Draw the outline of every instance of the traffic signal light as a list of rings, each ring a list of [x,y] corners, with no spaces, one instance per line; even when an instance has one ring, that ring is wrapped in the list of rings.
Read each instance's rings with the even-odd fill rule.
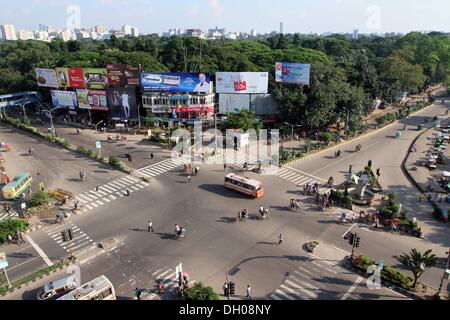
[[[356,239],[355,247],[359,248],[360,246],[360,237],[356,237],[355,241]]]
[[[64,230],[63,232],[62,230],[62,235],[64,243],[65,242],[69,242],[70,240],[68,230]]]
[[[344,238],[346,240],[348,240],[349,244],[353,246],[355,238],[355,235],[353,233],[349,232]]]
[[[72,229],[68,229],[67,232],[68,230],[68,234],[69,240],[73,240],[73,233]]]
[[[229,291],[230,295],[234,295],[235,293],[235,283],[233,282],[229,282]]]

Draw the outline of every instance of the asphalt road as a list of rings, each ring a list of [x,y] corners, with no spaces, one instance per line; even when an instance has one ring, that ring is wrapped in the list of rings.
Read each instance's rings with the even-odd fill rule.
[[[276,176],[257,176],[265,184],[266,194],[262,200],[251,200],[223,189],[224,174],[222,166],[201,167],[201,175],[190,184],[185,183],[186,177],[180,167],[158,177],[150,186],[133,192],[130,198],[122,197],[82,215],[73,217],[67,222],[69,226],[77,229],[83,242],[68,245],[86,251],[82,256],[82,278],[87,281],[101,274],[107,275],[118,289],[118,296],[122,299],[132,298],[134,287],[151,288],[157,278],[171,280],[177,264],[183,263],[184,270],[190,273],[193,280],[206,282],[220,292],[227,271],[236,283],[238,295],[243,296],[246,285],[252,285],[254,298],[277,299],[404,299],[404,297],[387,289],[371,290],[360,277],[342,268],[341,263],[349,248],[342,236],[349,227],[336,225],[332,212],[320,213],[308,198],[297,195],[296,183]],[[439,105],[407,120],[411,130],[406,131],[401,139],[394,139],[395,130],[402,126],[391,127],[342,148],[343,156],[337,160],[331,157],[334,151],[314,156],[294,166],[293,175],[306,176],[301,172],[323,179],[334,176],[337,181],[343,180],[350,164],[356,169],[362,169],[371,158],[375,167],[381,167],[383,187],[387,190],[400,191],[401,200],[410,200],[416,192],[399,168],[409,145],[419,132],[413,130],[425,115],[430,117],[444,110]],[[428,242],[430,238],[424,240],[361,229],[362,246],[359,251],[376,259],[384,259],[388,265],[394,263],[392,256],[415,247],[420,248],[432,246]],[[58,260],[68,255],[68,251],[54,239],[58,230],[35,232],[32,237],[48,256]],[[260,205],[270,207],[270,220],[264,222],[253,220],[237,224],[231,223],[238,211],[247,208],[255,215]],[[296,214],[286,208],[294,194],[305,201],[305,210]],[[319,240],[322,245],[314,255],[309,255],[302,246],[310,240]],[[180,242],[172,237],[176,222],[187,229],[187,237]],[[118,241],[114,249],[105,251],[94,248],[96,244],[113,238]],[[422,280],[435,286],[440,269],[427,271]],[[441,242],[433,240],[437,251],[449,244],[443,234]],[[146,232],[148,219],[153,221],[155,233]],[[280,247],[275,243],[280,232],[284,235],[284,242]],[[109,171],[96,185],[108,182],[106,175],[121,175]],[[360,143],[364,146],[362,153],[354,153],[355,146]],[[55,167],[53,173],[64,172],[65,168]],[[439,230],[435,230],[434,237],[440,239]]]

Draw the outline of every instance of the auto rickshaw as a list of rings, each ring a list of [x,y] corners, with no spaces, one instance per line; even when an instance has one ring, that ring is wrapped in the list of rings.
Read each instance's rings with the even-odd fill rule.
[[[11,150],[11,149],[10,145],[6,144],[2,142],[0,144],[0,152],[10,152]]]

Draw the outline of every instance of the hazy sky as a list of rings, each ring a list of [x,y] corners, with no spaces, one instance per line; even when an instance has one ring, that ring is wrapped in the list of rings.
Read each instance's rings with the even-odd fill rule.
[[[142,33],[158,33],[174,27],[206,29],[216,27],[225,27],[230,31],[249,31],[254,28],[261,33],[279,30],[279,24],[283,20],[285,33],[299,32],[303,33],[316,32],[351,32],[353,28],[358,28],[362,33],[375,32],[403,32],[429,30],[450,32],[450,0],[444,0],[249,0],[77,0],[1,0],[0,5],[0,24],[15,24],[17,29],[37,29],[39,23],[62,28],[67,26],[68,21],[78,21],[66,12],[73,4],[80,8],[81,27],[90,27],[101,23],[109,28],[118,28],[125,24],[130,24],[138,27]]]

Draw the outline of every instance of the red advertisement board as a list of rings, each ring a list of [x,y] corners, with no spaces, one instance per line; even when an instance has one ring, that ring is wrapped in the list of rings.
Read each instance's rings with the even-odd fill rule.
[[[81,89],[85,88],[85,85],[84,72],[83,68],[69,68],[68,72],[69,80],[69,86],[72,88]]]

